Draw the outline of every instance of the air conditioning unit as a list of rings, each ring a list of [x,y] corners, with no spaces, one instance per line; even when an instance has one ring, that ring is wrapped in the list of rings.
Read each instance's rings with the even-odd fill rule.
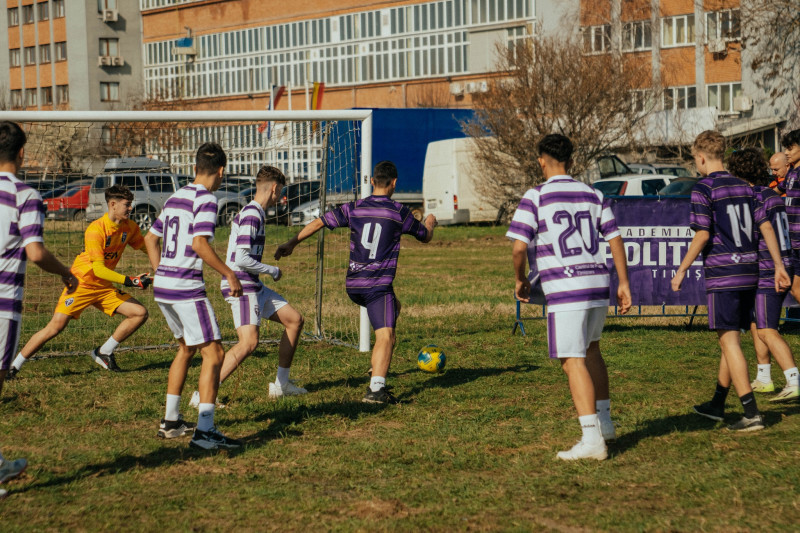
[[[110,56],[99,56],[98,59],[98,66],[110,66],[113,64],[111,60],[115,59]]]
[[[482,82],[478,82],[477,92],[479,92],[483,93],[488,92],[489,88],[488,82],[484,81],[480,81]]]
[[[103,22],[118,22],[118,11],[114,9],[104,9],[102,12],[102,18]]]
[[[449,89],[451,94],[456,96],[465,94],[464,93],[464,88],[462,84],[460,83],[450,83],[450,85]]]
[[[112,63],[110,63],[114,66],[124,66],[125,62],[123,57],[116,56],[118,57],[111,57]]]
[[[708,51],[713,54],[727,54],[727,42],[723,39],[715,39],[708,42]]]
[[[747,112],[752,110],[753,106],[753,101],[751,97],[745,96],[740,96],[735,98],[734,97],[733,107],[734,111],[739,112]]]
[[[479,84],[480,83],[474,82],[467,82],[465,85],[465,92],[470,94],[473,93],[478,92]]]

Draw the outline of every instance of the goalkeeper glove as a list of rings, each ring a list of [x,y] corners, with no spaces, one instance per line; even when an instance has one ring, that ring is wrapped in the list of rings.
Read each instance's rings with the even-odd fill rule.
[[[136,287],[143,290],[148,288],[153,282],[152,278],[151,278],[149,273],[145,273],[134,277],[125,276],[124,286],[129,287]]]

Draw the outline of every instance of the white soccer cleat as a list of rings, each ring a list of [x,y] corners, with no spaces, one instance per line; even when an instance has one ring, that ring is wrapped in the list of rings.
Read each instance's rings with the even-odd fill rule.
[[[606,444],[603,442],[597,444],[591,445],[585,443],[581,440],[569,450],[558,452],[557,457],[562,460],[567,461],[586,459],[605,460],[608,456]]]
[[[603,438],[606,443],[615,441],[617,436],[614,422],[612,420],[604,421],[600,420],[600,428],[601,434]]]
[[[296,386],[293,381],[289,380],[289,382],[283,387],[274,382],[269,384],[269,398],[275,399],[287,396],[306,395],[308,391],[304,388]]]

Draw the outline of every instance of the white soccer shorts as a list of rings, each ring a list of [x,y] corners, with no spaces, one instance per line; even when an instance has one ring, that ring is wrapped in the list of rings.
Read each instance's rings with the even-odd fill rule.
[[[549,353],[550,358],[585,357],[590,343],[601,339],[603,329],[607,313],[607,306],[579,310],[552,312],[548,314],[547,330]]]
[[[210,300],[205,299],[187,302],[172,303],[158,302],[158,305],[166,319],[167,323],[176,339],[183,338],[187,346],[195,346],[222,339],[219,328]]]
[[[259,326],[262,319],[266,320],[288,303],[281,295],[263,285],[258,293],[247,293],[240,297],[230,297],[226,298],[226,302],[231,306],[234,324],[237,329],[242,326],[251,325]]]
[[[21,320],[15,320],[4,318],[0,318],[0,370],[8,370],[14,357],[16,356],[20,335]]]

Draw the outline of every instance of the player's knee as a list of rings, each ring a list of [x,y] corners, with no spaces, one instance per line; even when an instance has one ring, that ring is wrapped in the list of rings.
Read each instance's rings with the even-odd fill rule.
[[[149,312],[146,307],[142,306],[138,306],[134,315],[139,321],[141,325],[148,320],[149,316]]]

